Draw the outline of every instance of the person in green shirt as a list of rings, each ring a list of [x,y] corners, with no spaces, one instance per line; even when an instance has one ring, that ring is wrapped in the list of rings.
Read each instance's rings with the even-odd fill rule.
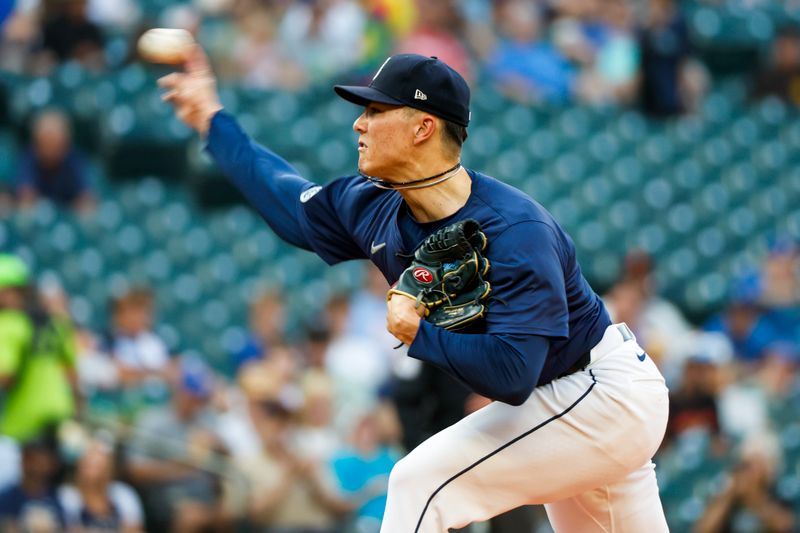
[[[8,254],[0,254],[0,433],[22,442],[35,436],[47,426],[71,417],[75,411],[74,397],[76,346],[73,328],[66,318],[51,316],[43,309],[30,282],[30,275],[26,266],[18,257]]]

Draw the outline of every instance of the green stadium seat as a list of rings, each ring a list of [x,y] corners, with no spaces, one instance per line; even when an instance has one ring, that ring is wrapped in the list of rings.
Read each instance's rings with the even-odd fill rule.
[[[580,189],[583,202],[588,206],[598,208],[607,206],[613,195],[613,186],[609,177],[601,175],[597,175],[586,180]]]
[[[548,162],[563,150],[559,138],[553,132],[548,129],[539,129],[532,133],[528,138],[526,145],[529,153],[535,159],[544,162]]]
[[[697,219],[696,212],[689,203],[683,202],[671,206],[667,214],[667,223],[670,230],[678,234],[683,236],[692,234],[696,227]]]
[[[702,104],[701,112],[705,120],[719,124],[727,123],[730,119],[733,112],[731,100],[725,94],[717,93],[712,93],[706,97]]]
[[[506,135],[511,138],[518,139],[525,139],[536,129],[537,123],[534,111],[530,106],[515,105],[508,106],[506,110],[497,115],[498,120],[494,121],[499,129]]]
[[[757,149],[753,160],[757,169],[767,183],[772,181],[770,177],[783,169],[787,161],[788,157],[786,146],[778,140],[762,143]]]
[[[580,225],[576,238],[576,243],[581,249],[593,252],[603,249],[609,236],[606,227],[598,221],[590,221]]]
[[[605,163],[609,163],[613,161],[621,150],[620,141],[611,131],[603,131],[592,136],[589,141],[588,148],[590,156],[599,162]]]
[[[726,247],[726,239],[724,233],[717,227],[711,226],[703,229],[698,233],[695,242],[695,246],[700,255],[709,258],[717,257]]]
[[[528,172],[528,158],[524,152],[515,148],[502,151],[497,156],[497,167],[498,171],[497,175],[509,183],[514,185],[519,184],[524,180]]]
[[[529,173],[521,184],[519,184],[519,188],[528,194],[541,204],[547,206],[551,202],[555,195],[555,189],[552,183],[544,175],[536,173]]]
[[[490,157],[497,153],[501,146],[501,140],[499,132],[495,127],[489,126],[478,126],[475,130],[470,132],[470,140],[468,145],[470,152],[485,157]]]
[[[357,166],[357,154],[355,141],[349,145],[345,143],[342,139],[332,138],[322,142],[318,148],[317,155],[321,169],[329,178],[342,176],[355,173]]]
[[[641,218],[640,204],[628,198],[624,198],[613,203],[608,210],[607,220],[611,230],[617,235],[621,233],[626,232],[637,226]],[[615,245],[618,252],[625,246],[624,239],[614,238],[611,245]]]
[[[611,172],[614,182],[625,190],[635,190],[641,183],[644,178],[644,171],[642,163],[635,156],[624,156],[616,161],[611,168]]]
[[[786,229],[789,235],[795,239],[800,241],[800,210],[795,210],[786,215]]]
[[[566,228],[571,228],[566,231],[571,231],[571,229],[576,227],[580,217],[579,214],[579,205],[572,197],[563,196],[553,201],[548,208],[555,218]]]
[[[674,194],[673,186],[667,178],[663,177],[657,177],[651,179],[644,185],[642,197],[646,205],[650,210],[657,211],[661,211],[666,209],[671,205]]]
[[[557,157],[552,168],[554,178],[564,186],[568,185],[572,186],[581,183],[587,172],[587,163],[583,157],[575,152],[567,152]]]
[[[637,143],[647,136],[648,132],[648,124],[645,119],[641,114],[631,111],[625,111],[619,117],[613,127],[623,142],[628,142]]]
[[[14,175],[16,171],[16,164],[18,149],[14,136],[9,130],[0,129],[0,191],[13,189],[13,185]]]
[[[118,246],[122,253],[130,257],[140,257],[142,253],[146,248],[147,240],[143,231],[139,226],[132,224],[126,224],[122,226],[117,234]]]
[[[742,238],[746,238],[753,234],[757,224],[757,218],[752,210],[746,206],[741,206],[734,209],[727,217],[726,223],[731,234]]]
[[[149,252],[144,259],[144,269],[149,279],[156,283],[164,283],[172,280],[173,270],[173,266],[168,254],[163,250],[157,249]]]
[[[775,97],[767,97],[756,105],[754,109],[755,113],[755,118],[774,131],[774,129],[784,124],[788,113],[788,110],[785,102],[779,98]]]
[[[204,302],[200,309],[199,318],[207,327],[213,329],[216,334],[229,325],[230,314],[226,305],[218,299],[211,299]]]
[[[728,163],[733,156],[733,149],[730,142],[722,137],[713,137],[705,141],[701,149],[700,154],[705,164],[709,166],[718,168]]]

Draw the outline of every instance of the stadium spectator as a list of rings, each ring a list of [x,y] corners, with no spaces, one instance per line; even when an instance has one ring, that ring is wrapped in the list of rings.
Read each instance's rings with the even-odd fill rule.
[[[77,464],[73,484],[63,485],[58,491],[58,499],[64,511],[67,524],[76,531],[94,532],[142,533],[144,529],[143,511],[138,496],[130,486],[115,479],[114,458],[113,448],[101,440],[95,439],[87,444]]]
[[[260,359],[248,362],[239,370],[238,379],[239,385],[249,398],[272,398],[283,395],[294,398],[300,395],[295,386],[295,381],[299,372],[298,365],[298,357],[293,348],[283,344],[274,344],[269,359]]]
[[[14,185],[20,207],[29,207],[40,199],[46,199],[58,204],[70,207],[82,212],[90,211],[94,204],[93,195],[90,189],[89,169],[86,159],[72,144],[72,136],[69,118],[62,110],[52,109],[43,112],[34,119],[32,126],[32,145],[20,155],[18,171]]]
[[[293,449],[303,461],[308,461],[316,467],[324,466],[342,445],[342,439],[341,435],[334,426],[334,383],[332,377],[321,369],[315,368],[308,368],[299,378],[299,382],[303,395],[303,403],[299,411],[298,423],[292,433],[293,443]]]
[[[183,359],[180,365],[180,374],[172,390],[173,396],[171,405],[151,408],[141,413],[133,429],[133,437],[128,443],[128,470],[130,478],[142,492],[149,529],[182,533],[200,532],[213,525],[218,517],[218,492],[217,481],[207,468],[223,449],[216,435],[216,422],[208,406],[213,392],[213,378],[209,370],[197,359]]]
[[[351,518],[357,531],[370,532],[378,532],[385,507],[389,473],[400,457],[395,447],[397,443],[392,441],[386,430],[381,425],[381,418],[372,413],[361,417],[353,428],[350,445],[337,453],[332,460],[332,468],[344,493],[360,503]]]
[[[542,18],[538,5],[523,0],[510,0],[499,5],[497,17],[500,36],[494,46],[493,50],[487,57],[484,68],[491,82],[501,91],[512,99],[523,102],[537,102],[564,103],[570,101],[573,95],[576,71],[573,66],[554,45],[543,37]]]
[[[794,240],[787,238],[778,238],[772,240],[769,252],[762,264],[759,286],[760,291],[759,302],[763,307],[764,311],[763,319],[767,322],[776,336],[775,340],[787,344],[792,344],[795,351],[800,350],[800,273],[800,248]]]
[[[40,33],[40,25],[38,15],[38,10],[35,6],[12,2],[4,4],[14,8],[0,31],[0,69],[16,73],[39,73],[48,69],[49,65],[40,66],[31,55],[31,51],[36,46]]]
[[[556,0],[550,5],[549,22],[545,29],[550,41],[558,48],[562,55],[577,67],[583,68],[591,65],[598,50],[607,37],[608,29],[601,21],[601,12],[607,8],[606,1],[601,3],[596,0]]]
[[[263,444],[259,454],[240,459],[236,463],[242,474],[249,480],[250,498],[247,508],[247,516],[252,523],[271,531],[286,533],[299,533],[306,532],[323,533],[336,531],[339,519],[354,508],[337,495],[332,476],[326,474],[320,466],[300,456],[292,445],[294,427],[291,408],[283,402],[272,400],[259,403],[252,411],[253,421]]]
[[[290,2],[278,28],[279,40],[282,52],[291,61],[302,67],[311,83],[327,81],[334,76],[355,66],[362,53],[366,16],[359,3],[352,0],[316,0],[312,2]]]
[[[0,432],[19,441],[25,441],[35,436],[47,426],[72,416],[76,407],[77,377],[74,369],[76,349],[72,325],[62,317],[49,315],[44,309],[32,283],[26,266],[17,256],[0,253],[0,392],[5,393],[5,401],[0,412]]]
[[[276,4],[249,2],[240,2],[236,10],[235,24],[236,34],[230,54],[232,61],[228,69],[223,67],[223,71],[240,79],[242,84],[247,87],[267,89],[300,90],[308,84],[308,76],[302,64],[290,60],[290,55],[282,48],[278,38],[278,24],[281,17]]]
[[[632,9],[627,0],[607,0],[599,11],[598,38],[597,48],[593,51],[591,63],[586,66],[580,77],[578,91],[582,100],[593,105],[624,104],[632,103],[636,95],[636,86],[639,70],[639,49],[634,30]]]
[[[649,0],[647,16],[639,33],[639,44],[641,51],[641,79],[639,95],[641,105],[644,112],[657,117],[669,117],[693,111],[697,104],[706,84],[705,75],[700,65],[692,60],[688,27],[674,0]]]
[[[753,364],[759,360],[768,346],[780,338],[772,323],[764,317],[763,308],[758,302],[760,293],[759,283],[757,277],[749,276],[739,280],[734,284],[727,306],[722,313],[711,318],[704,326],[706,330],[722,332],[732,341],[736,358],[743,363]]]
[[[398,40],[395,47],[395,53],[416,53],[428,56],[436,56],[449,65],[468,81],[473,79],[474,75],[468,51],[462,41],[463,22],[457,3],[453,0],[442,0],[435,2],[430,2],[423,0],[416,0],[416,10],[417,18],[413,27],[409,33]]]
[[[750,96],[755,99],[763,98],[767,96],[775,96],[796,106],[800,106],[800,53],[800,33],[797,28],[787,27],[781,29],[772,44],[768,64],[756,74]]]
[[[26,442],[22,447],[21,462],[22,476],[19,483],[0,491],[0,530],[15,533],[29,532],[44,533],[56,533],[68,531],[65,512],[57,497],[56,482],[61,466],[58,454],[55,434],[51,428]]]
[[[368,304],[364,294],[358,294],[358,304],[363,308],[356,310],[347,296],[335,296],[328,302],[325,312],[332,337],[325,353],[324,370],[330,376],[333,389],[335,412],[335,425],[342,434],[349,434],[356,419],[355,414],[360,413],[374,405],[379,388],[385,384],[390,376],[391,370],[390,363],[392,340],[382,336],[387,330],[382,322],[375,323],[375,319],[379,320],[385,308],[385,292],[388,288],[383,290],[383,297],[372,306]],[[386,283],[381,276],[377,285],[380,291]],[[368,333],[365,329],[371,325],[375,328]],[[362,319],[367,323],[360,323]]]
[[[653,260],[648,254],[641,251],[632,251],[625,257],[623,269],[620,280],[609,292],[605,299],[609,313],[613,320],[626,322],[636,335],[639,343],[656,362],[667,380],[668,384],[674,383],[681,370],[687,349],[691,346],[690,333],[692,328],[675,305],[660,296],[655,285]]]
[[[718,495],[710,502],[695,528],[695,533],[721,533],[738,529],[735,524],[749,524],[748,530],[788,533],[794,530],[797,519],[789,504],[776,496],[775,484],[781,461],[781,451],[778,439],[768,433],[751,437],[743,443],[739,456],[739,461],[729,473],[727,481]]]
[[[60,63],[72,60],[80,62],[84,66],[98,70],[102,68],[104,64],[103,52],[104,38],[102,29],[88,18],[87,9],[87,0],[57,0],[45,3],[44,23],[42,31],[42,43],[43,51],[52,58],[52,61]]]
[[[686,433],[701,433],[711,438],[713,448],[718,455],[724,452],[726,443],[721,428],[718,398],[733,373],[731,367],[733,352],[732,347],[724,335],[717,333],[700,333],[693,336],[693,350],[684,363],[682,375],[678,387],[670,393],[670,410],[665,443],[678,440]]]
[[[760,386],[765,392],[771,404],[781,404],[790,392],[797,378],[798,363],[800,363],[800,353],[794,343],[778,341],[767,346],[757,368],[756,377]]]
[[[232,357],[233,372],[238,372],[244,364],[250,361],[264,359],[269,357],[272,346],[276,344],[283,344],[286,316],[285,303],[282,295],[275,291],[266,291],[255,298],[250,304],[249,319],[249,332],[244,344]]]
[[[110,355],[115,364],[121,388],[144,393],[144,398],[155,399],[163,398],[166,391],[166,383],[173,371],[173,367],[168,349],[163,340],[152,330],[154,317],[153,294],[148,288],[134,288],[111,301],[111,313],[112,327],[106,336],[104,351]]]

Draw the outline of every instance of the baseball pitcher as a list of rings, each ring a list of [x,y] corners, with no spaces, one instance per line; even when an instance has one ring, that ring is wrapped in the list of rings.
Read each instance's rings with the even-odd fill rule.
[[[602,302],[582,276],[572,240],[542,206],[520,191],[478,171],[464,168],[459,159],[470,119],[470,89],[459,74],[436,57],[397,55],[386,60],[368,86],[335,86],[336,94],[364,109],[352,126],[358,136],[358,173],[320,186],[306,180],[286,161],[253,141],[221,106],[207,60],[199,47],[193,48],[183,70],[160,79],[166,101],[174,105],[179,117],[205,137],[208,152],[275,232],[288,243],[314,252],[330,264],[353,259],[371,259],[393,286],[387,297],[387,328],[408,347],[408,355],[441,368],[475,392],[495,401],[420,444],[396,465],[391,475],[382,533],[441,532],[486,519],[525,504],[544,504],[554,529],[560,532],[667,532],[651,458],[662,440],[667,420],[668,398],[663,378],[625,324],[612,324]]]

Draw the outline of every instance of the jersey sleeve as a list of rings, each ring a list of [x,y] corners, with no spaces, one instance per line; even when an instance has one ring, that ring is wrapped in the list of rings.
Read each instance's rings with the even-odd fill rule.
[[[569,315],[563,265],[564,253],[552,228],[542,222],[528,221],[512,225],[490,242],[487,252],[491,265],[489,277],[493,289],[486,320],[488,332],[504,334],[532,334],[554,338],[567,338],[569,331]]]
[[[354,189],[350,186],[353,181],[349,178],[342,178],[316,190],[310,189],[306,192],[308,196],[301,199],[303,214],[299,220],[305,234],[309,236],[310,247],[327,263],[331,265],[348,260],[369,258],[353,239],[355,221],[346,219],[343,215],[357,213],[360,198],[354,194]]]
[[[349,259],[364,258],[364,253],[354,242],[347,229],[343,224],[339,210],[349,200],[337,180],[323,187],[303,178],[293,166],[276,154],[254,141],[229,114],[219,111],[212,119],[207,140],[207,150],[226,175],[279,237],[292,245],[315,252],[330,264]]]
[[[537,383],[549,349],[549,338],[536,335],[514,335],[462,334],[437,327],[423,320],[415,338],[409,348],[408,355],[432,364],[443,370],[470,389],[488,398],[513,405],[520,405],[527,400]]]

